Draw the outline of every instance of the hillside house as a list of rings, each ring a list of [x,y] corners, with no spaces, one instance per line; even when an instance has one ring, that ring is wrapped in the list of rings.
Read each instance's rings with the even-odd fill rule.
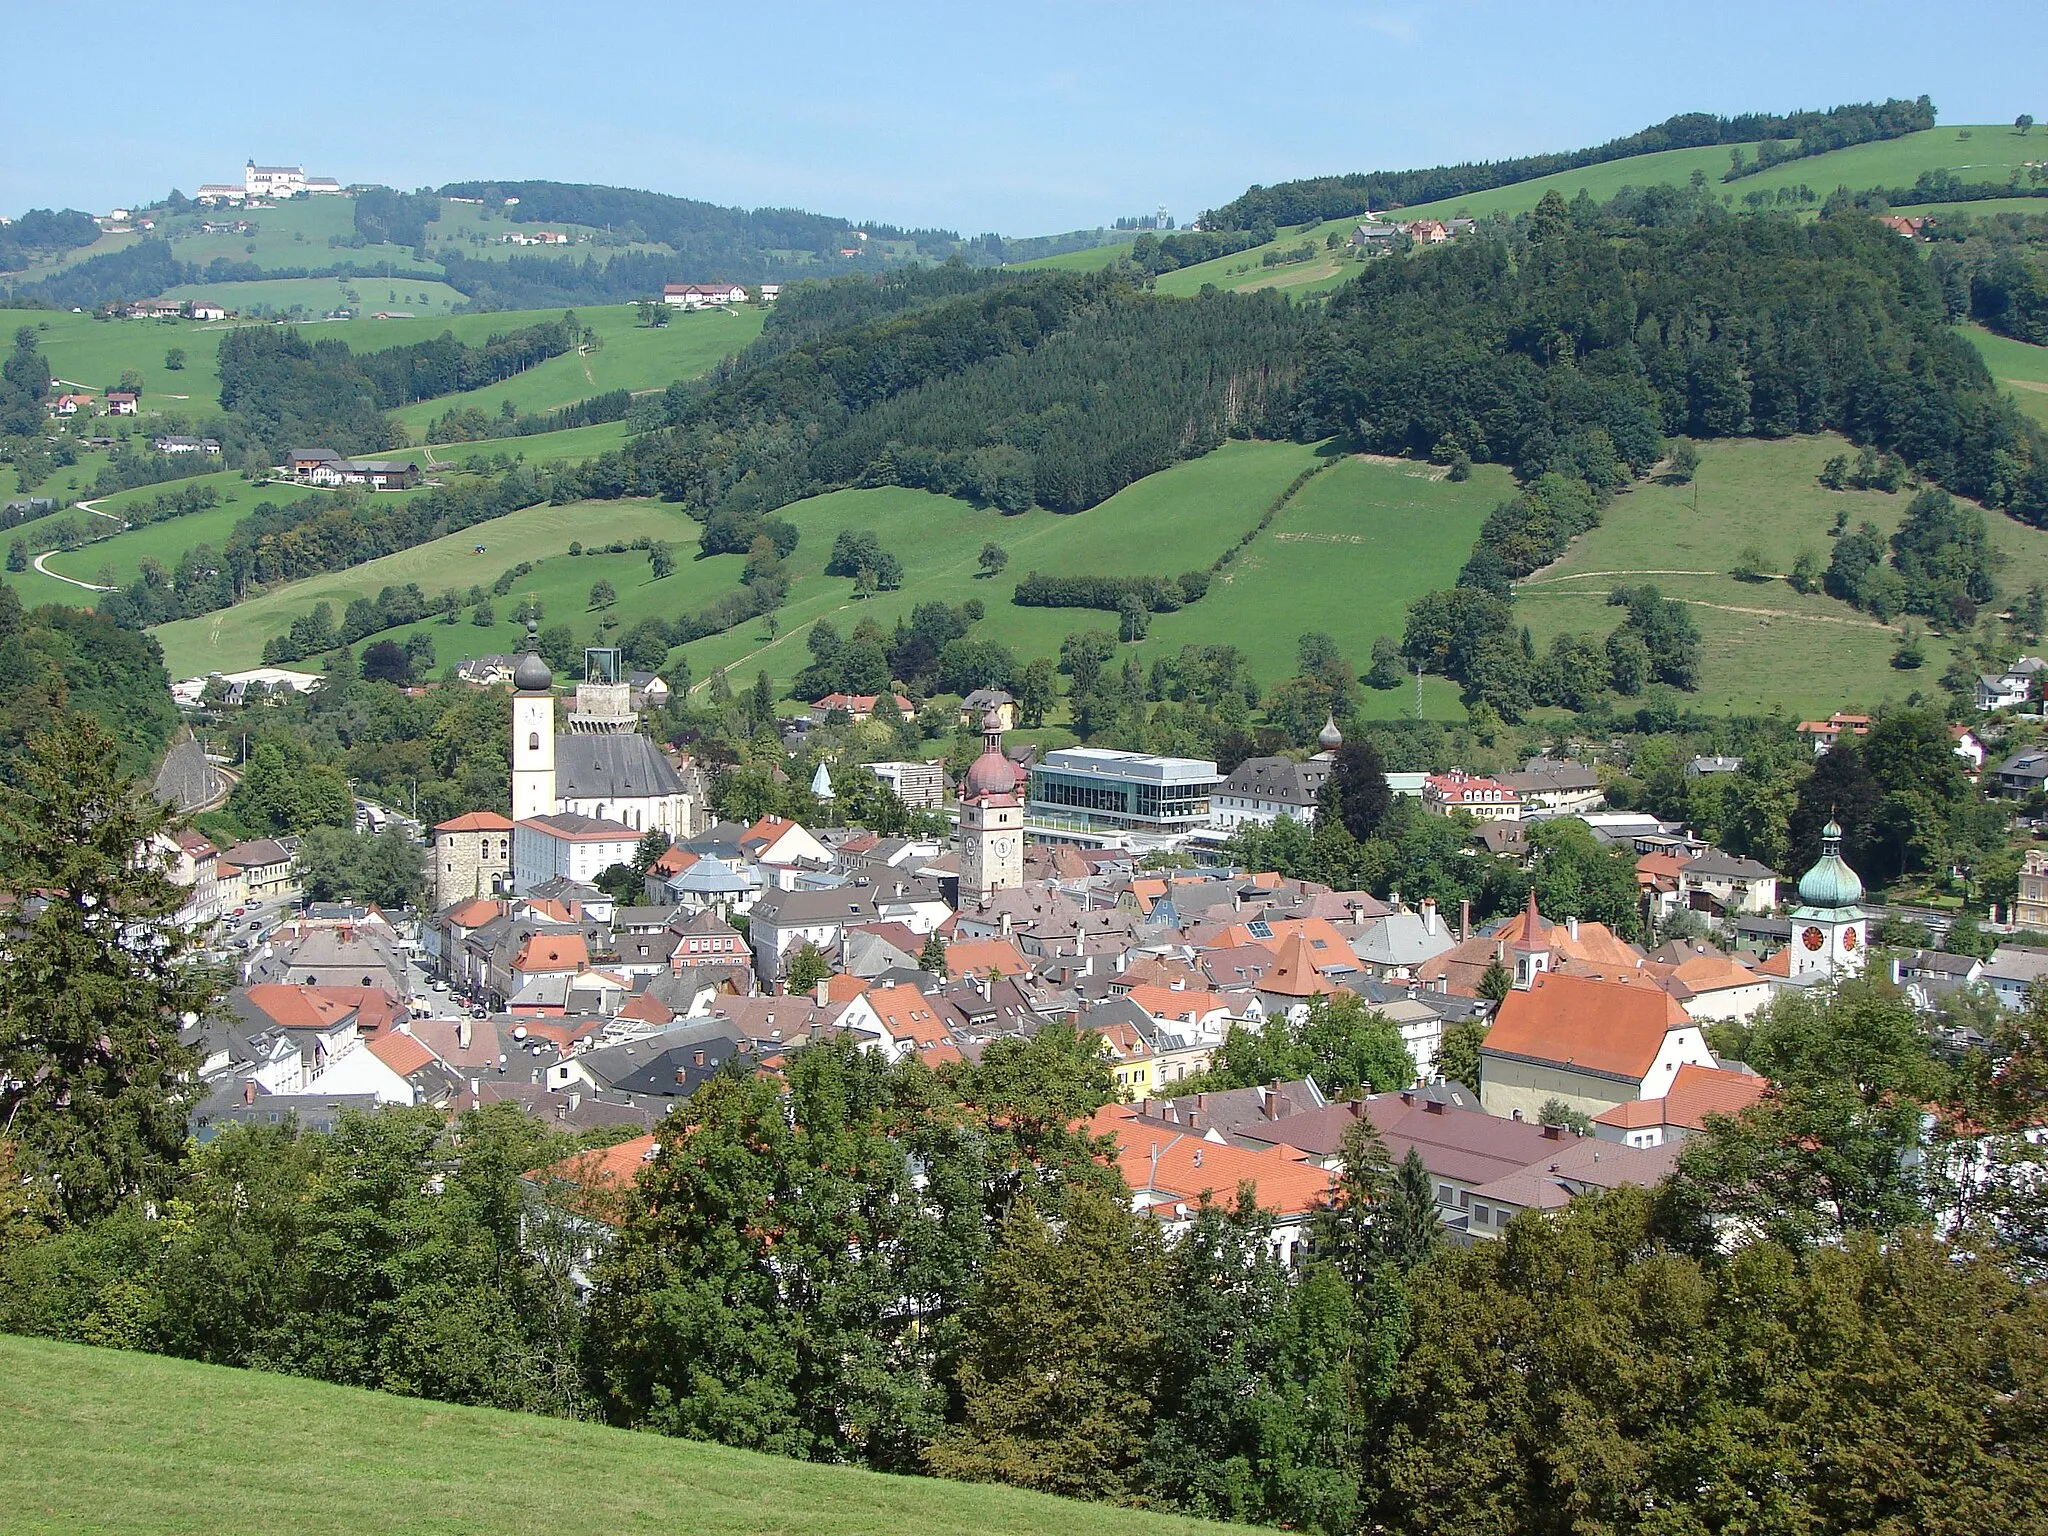
[[[748,292],[742,285],[717,283],[712,284],[685,283],[664,285],[663,303],[691,310],[717,306],[727,306],[747,302]]]
[[[216,439],[174,435],[160,435],[151,440],[155,451],[167,455],[194,453],[217,457],[221,452],[221,445]]]
[[[88,393],[66,393],[58,396],[52,404],[51,408],[53,415],[66,418],[74,417],[82,411],[89,416],[93,413],[95,404],[94,397]]]
[[[1795,730],[1811,743],[1813,753],[1816,757],[1830,749],[1845,735],[1860,738],[1869,735],[1873,717],[1865,714],[1854,714],[1836,711],[1826,721],[1800,721]]]
[[[1500,780],[1453,768],[1449,773],[1428,775],[1425,779],[1422,798],[1425,809],[1434,815],[1448,816],[1462,810],[1479,820],[1519,820],[1523,812],[1522,798],[1518,791]]]
[[[138,397],[135,393],[127,391],[110,391],[105,398],[105,413],[109,415],[132,416],[138,414],[139,404]]]
[[[1379,221],[1376,217],[1368,216],[1367,220],[1358,224],[1347,238],[1347,245],[1355,251],[1369,255],[1385,254],[1401,249],[1406,239],[1406,234],[1399,226]]]
[[[196,321],[223,321],[229,318],[232,312],[216,301],[203,299],[192,301],[187,309],[190,317]]]

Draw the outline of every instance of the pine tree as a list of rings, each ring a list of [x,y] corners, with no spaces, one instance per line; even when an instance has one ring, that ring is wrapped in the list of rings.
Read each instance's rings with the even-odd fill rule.
[[[1513,989],[1513,977],[1497,954],[1490,960],[1477,985],[1476,991],[1480,997],[1497,1005],[1502,1002]]]
[[[80,714],[30,738],[12,785],[0,790],[0,896],[11,916],[11,930],[0,952],[0,1124],[24,1176],[50,1192],[65,1217],[76,1222],[164,1188],[183,1152],[193,1059],[179,1041],[181,1028],[209,1006],[210,986],[187,961],[190,936],[171,925],[183,896],[166,876],[162,837],[175,826],[167,811],[117,768],[118,745],[92,718]]]
[[[920,970],[936,975],[943,975],[947,972],[946,945],[939,935],[935,932],[928,936],[919,957],[918,966]]]

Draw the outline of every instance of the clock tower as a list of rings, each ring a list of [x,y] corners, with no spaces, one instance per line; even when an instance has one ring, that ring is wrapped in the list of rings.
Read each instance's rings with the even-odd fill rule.
[[[1798,881],[1799,905],[1792,914],[1790,978],[1842,979],[1862,973],[1866,962],[1867,916],[1859,906],[1864,890],[1859,877],[1840,856],[1842,829],[1832,818],[1822,831],[1820,860]]]
[[[1023,886],[1024,815],[1020,771],[1001,751],[1004,726],[1000,711],[992,709],[983,717],[984,751],[970,768],[960,790],[959,834],[961,851],[960,904],[963,910],[972,902],[982,901],[997,891]]]
[[[516,663],[513,680],[511,751],[511,816],[514,821],[557,813],[556,782],[555,704],[551,669],[538,653],[537,624],[529,620],[526,652]]]

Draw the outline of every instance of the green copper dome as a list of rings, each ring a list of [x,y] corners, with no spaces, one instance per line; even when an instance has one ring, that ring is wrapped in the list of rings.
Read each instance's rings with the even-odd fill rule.
[[[1822,831],[1820,860],[1800,878],[1798,890],[1802,905],[1817,908],[1842,908],[1857,905],[1864,895],[1864,888],[1857,874],[1840,856],[1842,829],[1831,819]]]

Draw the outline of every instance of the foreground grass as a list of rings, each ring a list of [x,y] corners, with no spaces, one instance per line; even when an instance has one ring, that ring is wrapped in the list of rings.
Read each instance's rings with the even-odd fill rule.
[[[829,1468],[717,1447],[536,1417],[411,1400],[261,1374],[73,1345],[0,1337],[0,1525],[15,1533],[263,1532],[307,1536],[491,1531],[497,1536],[615,1536],[619,1533],[805,1533],[809,1536],[954,1536],[961,1532],[1043,1533],[1048,1536],[1164,1536],[1243,1529],[1079,1503],[1011,1490]]]

